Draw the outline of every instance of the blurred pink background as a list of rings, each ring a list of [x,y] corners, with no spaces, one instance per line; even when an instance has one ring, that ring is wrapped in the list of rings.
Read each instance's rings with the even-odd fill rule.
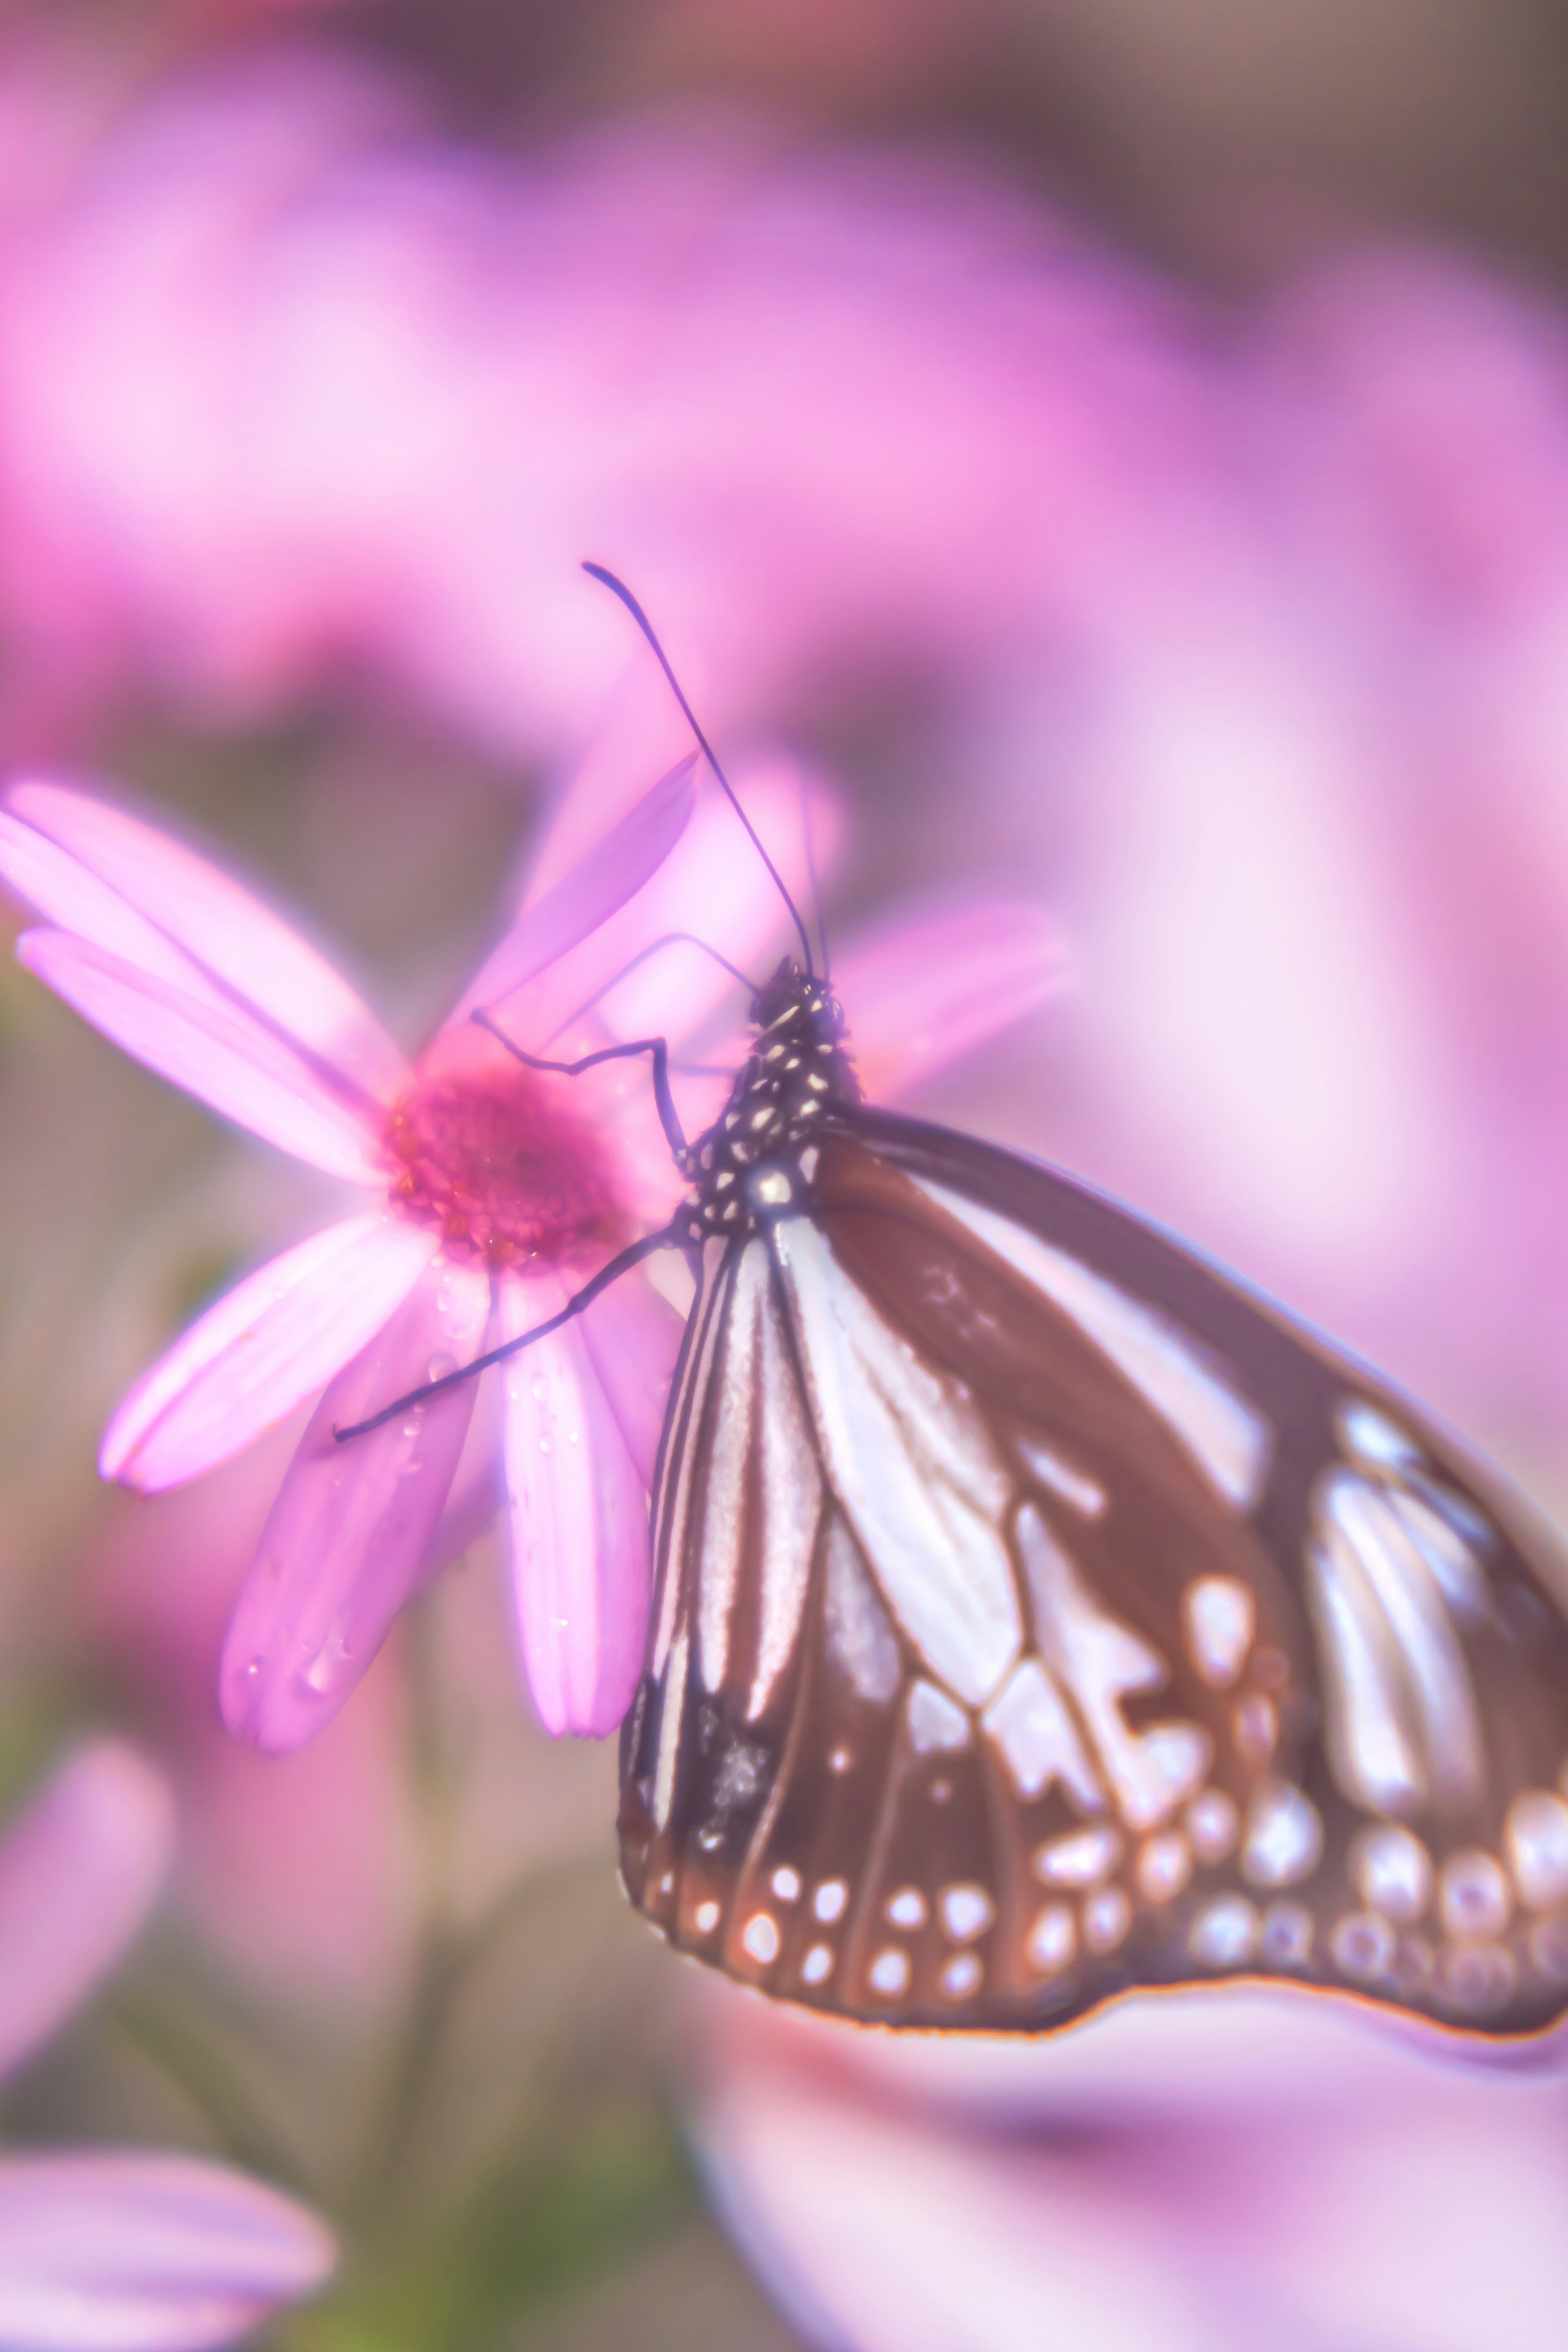
[[[1071,1167],[1218,1254],[1420,1392],[1561,1516],[1568,1502],[1568,329],[1562,289],[1568,35],[1537,0],[1246,8],[1141,0],[658,0],[656,5],[189,4],[0,13],[0,751],[7,766],[102,785],[205,840],[330,943],[410,1044],[452,1001],[623,678],[620,616],[575,569],[592,555],[631,578],[726,752],[801,758],[845,810],[828,919],[841,938],[911,899],[948,912],[992,891],[1038,902],[1069,944],[1071,992],[925,1085],[917,1107]],[[226,1739],[212,1702],[218,1643],[293,1434],[151,1503],[100,1491],[96,1437],[128,1382],[227,1277],[316,1225],[330,1189],[129,1066],[9,963],[0,972],[5,1215],[0,1233],[0,1782],[16,1804],[85,1726],[132,1733],[174,1780],[173,1889],[125,1972],[5,2097],[18,2138],[148,2139],[244,2163],[331,2215],[350,2249],[338,2286],[266,2337],[279,2346],[913,2347],[899,2250],[942,2218],[948,2347],[1282,2344],[1298,2352],[1458,2352],[1554,2342],[1568,2184],[1562,2095],[1401,2050],[1325,2057],[1295,2016],[1161,2027],[1167,2089],[1129,2101],[1117,2039],[924,2063],[827,2037],[808,2062],[765,2015],[705,2001],[626,1912],[614,1881],[611,1748],[544,1739],[516,1693],[489,1540],[426,1596],[317,1746],[268,1763]],[[1381,2120],[1377,2245],[1346,2182],[1373,2095]],[[1124,2294],[1040,2256],[1089,2232]],[[1245,2294],[1222,2216],[1244,2183],[1256,2225]],[[1434,2231],[1468,2244],[1464,2292],[1422,2275]]]

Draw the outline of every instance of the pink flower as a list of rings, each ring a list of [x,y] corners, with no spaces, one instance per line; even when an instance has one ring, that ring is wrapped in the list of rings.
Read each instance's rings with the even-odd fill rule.
[[[1039,2042],[868,2035],[713,1990],[708,1996],[693,2128],[712,2192],[745,2252],[807,2338],[852,2352],[1247,2352],[1261,2342],[1311,2349],[1422,2347],[1422,2352],[1557,2352],[1568,2285],[1568,2085],[1537,2066],[1458,2063],[1422,2030],[1374,2029],[1345,2005],[1269,1988],[1146,1997]]]
[[[92,2149],[0,2156],[0,2347],[6,2352],[194,2352],[245,2336],[275,2309],[315,2290],[337,2257],[331,2233],[300,2204],[226,2165],[154,2151]],[[84,2000],[137,1936],[164,1878],[172,1850],[173,1811],[164,1781],[134,1750],[102,1739],[79,1748],[0,1841],[0,2069],[13,2070]]]
[[[345,981],[273,914],[204,860],[122,813],[52,784],[18,785],[0,820],[0,873],[49,919],[18,942],[21,961],[127,1050],[253,1132],[374,1196],[373,1204],[274,1258],[207,1310],[136,1385],[110,1421],[100,1457],[103,1475],[151,1493],[208,1471],[314,1396],[319,1399],[264,1530],[224,1647],[219,1696],[228,1727],[273,1754],[296,1748],[342,1706],[418,1581],[483,1525],[497,1442],[478,1382],[463,1383],[345,1447],[333,1433],[546,1318],[625,1243],[667,1218],[683,1186],[653,1113],[644,1066],[615,1062],[577,1083],[526,1071],[466,1017],[476,1003],[493,1008],[510,1034],[567,1057],[605,1042],[668,1031],[676,1047],[712,1028],[731,980],[691,947],[627,963],[670,932],[697,932],[731,961],[764,950],[782,918],[764,869],[716,792],[692,810],[689,760],[616,823],[614,777],[595,771],[564,810],[525,909],[425,1054],[411,1066]],[[621,1719],[642,1664],[648,1592],[647,1496],[680,1321],[646,1278],[631,1276],[501,1373],[499,1405],[521,1659],[548,1728],[602,1735]],[[1038,1000],[1060,971],[1054,940],[1030,909],[940,914],[869,952],[859,998],[853,960],[843,970],[870,1075],[884,1083],[946,1058]],[[785,873],[804,883],[799,780],[780,771],[749,780],[751,811]],[[723,1076],[687,1083],[689,1125],[705,1125],[723,1095]],[[584,831],[600,837],[561,875]]]

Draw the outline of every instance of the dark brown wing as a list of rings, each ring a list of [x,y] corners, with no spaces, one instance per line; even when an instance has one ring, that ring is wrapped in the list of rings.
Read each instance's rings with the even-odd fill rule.
[[[1161,1236],[1047,1171],[944,1131],[869,1112],[823,1148],[816,1212],[722,1248],[691,1318],[656,1501],[658,1592],[650,1671],[624,1744],[623,1867],[635,1901],[682,1948],[775,1993],[881,2022],[1020,2030],[1055,2026],[1125,1990],[1258,1973],[1335,1988],[1496,2033],[1538,2030],[1568,2008],[1568,1639],[1560,1556],[1433,1428],[1370,1377]]]

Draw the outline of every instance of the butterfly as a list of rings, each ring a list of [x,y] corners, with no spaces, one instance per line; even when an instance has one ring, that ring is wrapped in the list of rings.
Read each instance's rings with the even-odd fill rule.
[[[910,2027],[1037,2032],[1062,2025],[1129,1991],[1247,1978],[1326,1989],[1494,2036],[1540,2032],[1568,2010],[1568,1560],[1523,1505],[1377,1377],[1151,1225],[1041,1163],[862,1100],[839,1006],[800,926],[805,961],[786,958],[752,1003],[752,1044],[719,1120],[689,1147],[679,1133],[659,1040],[607,1051],[650,1051],[660,1112],[691,1189],[673,1221],[603,1269],[566,1314],[658,1247],[686,1252],[696,1287],[668,1403],[651,1504],[655,1586],[647,1667],[621,1737],[620,1860],[629,1897],[674,1947],[765,1992],[849,2019]],[[631,593],[602,572],[621,597],[665,658]]]

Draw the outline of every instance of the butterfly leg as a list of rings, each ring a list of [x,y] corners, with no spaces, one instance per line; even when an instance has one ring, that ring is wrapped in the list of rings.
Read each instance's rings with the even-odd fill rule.
[[[340,1444],[367,1434],[400,1414],[506,1360],[575,1318],[624,1275],[662,1248],[685,1245],[686,1225],[664,1227],[629,1244],[609,1262],[552,1317],[447,1375],[426,1383],[402,1396],[361,1423],[332,1432]]]
[[[471,1017],[525,1066],[542,1072],[574,1076],[602,1063],[647,1052],[651,1055],[654,1091],[660,1121],[677,1165],[685,1171],[688,1144],[669,1085],[668,1046],[664,1038],[644,1039],[602,1048],[571,1063],[542,1058],[527,1053],[505,1034],[481,1007]]]

